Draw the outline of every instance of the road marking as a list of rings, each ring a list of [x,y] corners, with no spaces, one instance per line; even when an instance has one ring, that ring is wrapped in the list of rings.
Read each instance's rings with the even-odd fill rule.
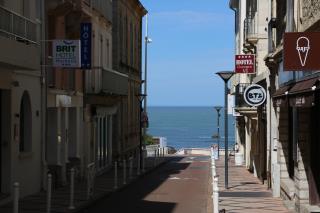
[[[169,178],[169,180],[180,180],[182,178],[176,177],[171,177],[173,178]]]

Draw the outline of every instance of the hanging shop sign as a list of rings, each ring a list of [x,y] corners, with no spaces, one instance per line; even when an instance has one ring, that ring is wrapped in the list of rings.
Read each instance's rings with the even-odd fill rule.
[[[283,49],[284,54],[283,59],[284,57],[284,71],[305,71],[320,70],[319,50],[320,52],[320,42],[319,38],[320,36],[320,32],[295,32],[293,33],[285,33],[284,38],[284,51]]]
[[[245,54],[243,55],[235,55],[235,72],[237,73],[250,74],[254,74],[255,72],[255,55],[253,54]]]
[[[244,99],[247,104],[251,106],[256,107],[261,105],[265,102],[266,98],[266,93],[265,89],[261,86],[257,84],[252,84],[245,89],[244,94]]]
[[[53,67],[70,68],[79,68],[80,66],[80,40],[54,40],[53,43]]]
[[[80,33],[81,39],[81,68],[84,69],[91,69],[92,65],[92,58],[91,54],[92,50],[92,24],[90,23],[81,23],[81,29]]]

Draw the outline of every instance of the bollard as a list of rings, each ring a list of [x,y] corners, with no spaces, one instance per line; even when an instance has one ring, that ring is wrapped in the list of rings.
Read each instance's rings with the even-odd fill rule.
[[[71,210],[75,209],[74,202],[74,183],[75,169],[73,168],[69,171],[71,172],[70,175],[70,200],[69,209]]]
[[[213,213],[219,213],[219,194],[218,181],[218,177],[214,177],[213,180],[213,197],[212,195],[213,199]]]
[[[156,155],[157,153],[156,152],[158,151],[154,150],[154,168],[156,165]]]
[[[16,181],[13,185],[13,189],[14,187],[13,191],[14,195],[13,193],[14,198],[13,205],[13,213],[18,213],[19,211],[19,183],[17,182]]]
[[[117,162],[118,161],[115,161],[115,165],[114,168],[115,166],[114,175],[114,189],[117,189],[118,187],[118,170],[117,165],[118,167]]]
[[[48,174],[48,180],[47,185],[48,183],[47,190],[47,207],[46,211],[47,209],[46,213],[50,213],[51,211],[51,203],[52,187],[52,175],[50,174]]]
[[[142,173],[146,172],[145,171],[145,156],[143,153],[142,162]]]
[[[211,164],[212,172],[212,177],[215,177],[216,175],[216,169],[215,160],[212,160]]]
[[[126,161],[127,160],[123,159],[123,184],[126,184]]]
[[[129,160],[129,179],[132,179],[133,177],[133,160],[132,156]]]
[[[139,177],[141,168],[140,162],[141,164],[140,160],[140,156],[141,157],[139,153],[137,161],[137,174]]]

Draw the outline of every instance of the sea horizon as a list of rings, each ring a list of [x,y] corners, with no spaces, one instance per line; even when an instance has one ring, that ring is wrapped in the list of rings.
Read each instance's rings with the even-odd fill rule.
[[[217,114],[213,106],[149,106],[148,114],[149,116],[149,123],[148,134],[149,134],[155,137],[163,137],[167,138],[167,145],[176,148],[174,149],[189,148],[207,148],[214,144],[218,144],[218,139],[211,137],[217,133]],[[229,140],[230,148],[234,143],[234,119],[231,114],[228,119],[229,119]],[[220,148],[224,147],[222,140],[224,140],[224,113],[220,112]]]

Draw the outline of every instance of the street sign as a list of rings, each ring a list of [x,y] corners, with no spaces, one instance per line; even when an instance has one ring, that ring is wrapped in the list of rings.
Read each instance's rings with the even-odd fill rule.
[[[254,74],[255,72],[255,55],[253,54],[246,54],[244,55],[235,55],[235,72],[237,73],[250,74]]]
[[[319,70],[320,68],[319,54],[320,48],[320,32],[296,32],[292,33],[285,33],[284,38],[284,71],[306,71]]]
[[[78,40],[54,40],[53,43],[53,54],[52,52],[53,58],[53,66],[55,67],[68,68],[76,68],[80,67],[80,41]]]
[[[81,23],[81,30],[80,34],[81,40],[81,68],[84,69],[91,69],[92,65],[92,59],[91,55],[92,49],[92,24],[90,23]]]
[[[257,84],[252,84],[245,89],[244,94],[244,99],[248,105],[257,107],[258,106],[262,105],[265,102],[266,98],[266,93],[265,89],[261,86]]]

